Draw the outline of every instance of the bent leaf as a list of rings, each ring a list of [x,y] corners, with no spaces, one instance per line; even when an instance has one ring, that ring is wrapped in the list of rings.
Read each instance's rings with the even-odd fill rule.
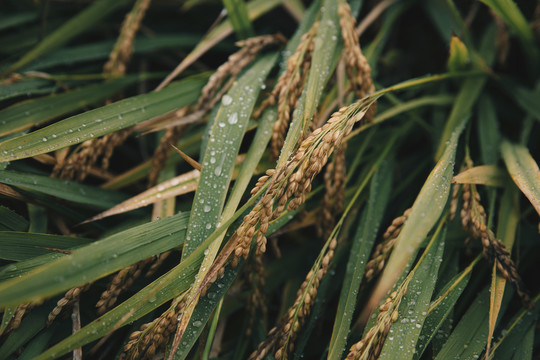
[[[507,176],[505,172],[501,169],[494,165],[483,165],[470,168],[454,176],[452,180],[453,183],[464,184],[475,184],[499,187],[503,187],[507,180]]]
[[[95,221],[111,216],[129,211],[156,203],[165,199],[171,198],[191,192],[197,188],[198,180],[200,172],[197,170],[193,170],[189,172],[165,181],[129,199],[85,221],[84,223]]]
[[[522,145],[513,144],[506,140],[504,140],[501,145],[501,153],[509,173],[515,183],[518,187],[529,200],[539,215],[540,215],[540,170],[536,162],[531,155],[528,149]]]

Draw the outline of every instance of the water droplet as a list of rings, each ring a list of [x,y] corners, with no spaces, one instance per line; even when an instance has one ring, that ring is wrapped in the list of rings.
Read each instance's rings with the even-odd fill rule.
[[[202,326],[202,322],[198,320],[196,321],[194,321],[193,324],[194,327],[198,327]]]
[[[238,115],[237,113],[233,113],[229,115],[228,120],[229,124],[236,124],[238,121]]]
[[[233,100],[232,97],[226,94],[222,98],[222,104],[225,106],[227,106],[231,104]]]
[[[204,208],[204,212],[207,213],[211,211],[211,207],[209,205],[205,205]]]
[[[212,224],[208,223],[207,223],[205,227],[207,228],[205,229],[211,229],[212,228]]]
[[[47,138],[43,137],[42,140],[44,142],[48,141],[47,140]]]

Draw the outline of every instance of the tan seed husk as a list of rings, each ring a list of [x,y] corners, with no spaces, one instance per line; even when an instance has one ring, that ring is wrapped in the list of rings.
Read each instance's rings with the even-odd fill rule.
[[[360,99],[374,92],[375,90],[371,76],[371,69],[366,59],[361,50],[357,33],[355,29],[356,21],[352,15],[350,7],[348,3],[344,1],[340,1],[338,8],[338,14],[340,18],[340,24],[344,46],[344,52],[346,71],[348,77],[353,91],[356,97]],[[376,111],[376,107],[374,104],[366,115],[366,121],[371,122]]]
[[[383,235],[383,241],[377,245],[373,254],[366,266],[365,275],[367,280],[370,281],[383,270],[387,260],[396,244],[396,241],[402,228],[410,213],[411,208],[409,208],[400,216],[393,220],[390,226],[388,227]]]
[[[346,358],[348,360],[360,360],[377,359],[381,352],[385,341],[393,323],[397,321],[399,316],[398,309],[403,298],[407,291],[410,278],[409,276],[400,287],[389,296],[379,308],[379,312],[376,322],[368,331],[363,339],[353,345],[352,345]]]
[[[243,222],[233,236],[236,247],[234,254],[233,264],[237,263],[240,256],[247,258],[251,244],[254,235],[257,240],[257,253],[265,252],[266,241],[265,234],[269,221],[278,218],[286,210],[294,210],[304,203],[306,194],[310,192],[312,180],[321,170],[334,150],[340,147],[343,139],[351,130],[354,124],[362,118],[364,114],[359,108],[368,109],[369,103],[362,107],[359,103],[344,107],[334,113],[326,124],[309,135],[300,145],[293,157],[273,172],[271,177],[265,178],[264,182],[268,187],[265,193],[249,214],[245,216]]]
[[[4,332],[4,335],[9,333],[18,328],[21,324],[24,316],[33,308],[33,304],[28,303],[26,304],[22,304],[17,307]]]
[[[345,160],[346,144],[343,144],[341,148],[336,151],[332,161],[326,167],[324,178],[325,192],[321,206],[320,220],[318,223],[318,232],[324,239],[329,237],[336,222],[335,218],[341,211],[343,207],[345,195],[346,164]]]
[[[100,299],[96,304],[98,314],[103,314],[113,307],[116,302],[119,295],[131,287],[133,283],[142,273],[143,268],[151,262],[153,258],[148,258],[121,270],[113,276],[106,290],[101,294]]]
[[[54,320],[58,317],[64,308],[70,306],[79,299],[81,294],[89,289],[91,285],[91,283],[82,286],[73,288],[67,291],[63,297],[59,300],[58,300],[57,304],[49,314],[47,320],[47,325],[51,325]]]
[[[93,139],[85,142],[78,151],[72,154],[64,161],[59,161],[55,166],[52,173],[52,177],[58,177],[69,180],[76,178],[80,181],[84,180],[93,166],[97,161],[99,157],[102,157],[102,169],[108,169],[113,152],[115,148],[123,143],[132,132],[132,128],[127,128],[106,135],[98,139]],[[104,73],[117,76],[125,74],[128,63],[132,55],[134,39],[146,12],[150,4],[151,0],[138,0],[134,5],[130,13],[126,15],[117,41],[109,57],[108,61],[104,66]]]
[[[260,359],[273,350],[275,350],[274,357],[279,360],[285,360],[294,348],[294,341],[308,316],[314,303],[318,288],[324,276],[328,271],[330,263],[334,255],[337,244],[337,238],[332,238],[323,249],[323,253],[314,266],[312,270],[308,272],[304,281],[297,292],[297,296],[294,303],[289,309],[285,317],[278,322],[278,325],[269,332],[266,339],[258,346],[257,350],[250,355],[249,360]]]
[[[160,350],[164,349],[167,344],[170,337],[176,328],[178,321],[178,317],[184,306],[184,294],[173,300],[172,305],[162,314],[151,322],[142,325],[140,329],[130,334],[128,343],[124,347],[120,359],[124,360],[147,359],[153,359],[156,353]]]
[[[104,67],[104,72],[115,75],[122,75],[126,73],[127,64],[131,58],[133,51],[133,45],[135,36],[150,5],[151,0],[138,0],[134,5],[131,11],[126,16],[121,28],[120,34],[107,62]]]
[[[307,33],[303,35],[295,52],[288,60],[285,72],[280,76],[274,89],[270,96],[274,99],[268,103],[273,103],[277,100],[278,107],[277,115],[277,119],[274,124],[270,150],[272,160],[276,160],[284,143],[286,132],[292,117],[292,113],[297,106],[298,101],[303,90],[307,76],[311,67],[311,59],[314,48],[314,41],[318,26],[318,22],[315,22],[312,27]]]
[[[491,262],[495,262],[499,273],[513,286],[521,300],[524,307],[531,310],[534,306],[534,303],[524,285],[516,265],[512,259],[508,250],[504,244],[500,240],[496,238],[493,232],[487,228],[487,217],[484,208],[481,204],[481,199],[475,185],[471,184],[463,184],[462,198],[463,202],[461,212],[462,228],[473,237],[480,240],[482,247],[483,256]],[[469,159],[467,168],[472,167],[472,163]]]

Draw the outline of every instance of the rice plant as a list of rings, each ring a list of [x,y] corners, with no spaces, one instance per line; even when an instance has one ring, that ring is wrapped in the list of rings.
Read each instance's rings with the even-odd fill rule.
[[[0,24],[0,359],[361,359],[536,359],[540,354],[537,334],[540,294],[537,278],[540,233],[540,124],[540,2],[522,0],[349,0],[153,0],[4,0]]]

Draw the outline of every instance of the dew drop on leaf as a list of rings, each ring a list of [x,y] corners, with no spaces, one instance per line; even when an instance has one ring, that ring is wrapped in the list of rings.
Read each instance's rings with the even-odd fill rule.
[[[222,104],[225,106],[227,106],[231,104],[233,99],[232,98],[232,97],[228,95],[224,95],[222,99]]]
[[[238,115],[237,113],[233,113],[229,115],[228,120],[229,124],[236,124],[238,121]]]

